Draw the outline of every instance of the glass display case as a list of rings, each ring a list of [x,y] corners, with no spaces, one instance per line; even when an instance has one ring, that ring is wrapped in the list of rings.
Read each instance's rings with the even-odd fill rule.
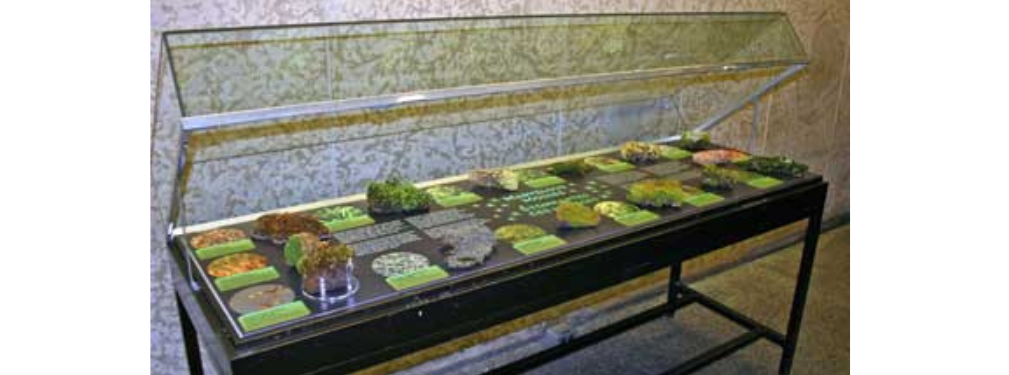
[[[807,65],[806,56],[785,14],[775,13],[546,16],[386,21],[165,32],[166,88],[178,106],[180,159],[167,237],[183,278],[181,286],[193,290],[233,348],[265,340],[292,340],[493,283],[529,270],[539,260],[574,255],[579,249],[817,179],[787,157],[765,157],[711,143],[704,133],[751,104],[759,112],[759,98]]]

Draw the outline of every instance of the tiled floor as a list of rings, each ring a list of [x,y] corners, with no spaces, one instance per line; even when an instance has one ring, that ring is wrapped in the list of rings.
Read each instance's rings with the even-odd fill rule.
[[[537,375],[568,374],[657,374],[704,350],[734,337],[743,331],[737,326],[702,308],[691,306],[677,313],[675,320],[660,319],[530,372]],[[821,235],[794,367],[792,374],[849,374],[849,250],[850,226],[846,225]],[[801,250],[797,245],[691,284],[695,288],[744,313],[784,332]],[[780,350],[777,346],[763,341],[754,344],[702,370],[700,374],[776,374]]]

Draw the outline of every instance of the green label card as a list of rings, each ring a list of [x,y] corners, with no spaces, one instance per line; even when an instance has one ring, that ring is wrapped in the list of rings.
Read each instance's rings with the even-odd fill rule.
[[[634,169],[635,165],[624,162],[618,162],[611,164],[603,164],[597,165],[597,168],[602,171],[609,173],[619,172]]]
[[[562,178],[555,176],[548,176],[526,181],[525,182],[526,185],[533,188],[539,188],[557,185],[565,183],[567,181]]]
[[[614,220],[623,225],[628,227],[652,221],[660,218],[660,216],[650,211],[644,210],[640,210],[615,217]]]
[[[557,247],[566,244],[564,240],[554,235],[545,235],[516,243],[512,246],[517,250],[525,255],[530,255]]]
[[[464,192],[459,194],[440,198],[436,199],[436,203],[441,206],[446,208],[451,207],[477,202],[482,200],[482,197],[477,194],[469,192]]]
[[[263,310],[258,311],[242,315],[238,318],[238,322],[246,332],[251,331],[310,315],[310,311],[302,301],[295,301]]]
[[[692,156],[692,152],[675,147],[668,146],[663,148],[663,157],[674,160],[678,160],[690,157]]]
[[[397,291],[424,284],[441,279],[446,278],[450,275],[440,267],[436,265],[432,265],[407,274],[398,275],[386,278],[386,282]]]
[[[778,185],[782,183],[782,181],[771,177],[762,176],[757,178],[751,179],[745,182],[750,186],[760,189],[764,189]]]
[[[347,219],[339,220],[333,220],[324,222],[330,232],[335,232],[359,227],[373,224],[375,223],[374,219],[367,215],[363,215]]]
[[[279,278],[279,274],[273,266],[268,267],[242,273],[215,279],[214,282],[218,289],[223,292],[262,282],[273,280]]]
[[[240,240],[224,243],[195,250],[198,259],[205,260],[221,256],[246,251],[256,248],[254,244],[249,238]]]
[[[718,195],[712,193],[704,192],[706,193],[697,194],[685,199],[685,202],[689,204],[697,207],[701,207],[705,206],[724,200],[724,198]]]

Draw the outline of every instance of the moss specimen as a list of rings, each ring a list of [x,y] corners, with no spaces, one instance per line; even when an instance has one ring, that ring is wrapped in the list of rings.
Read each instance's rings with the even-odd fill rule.
[[[734,184],[745,181],[747,173],[740,171],[708,165],[704,167],[702,174],[703,178],[702,183],[702,187],[709,190],[724,191],[732,189]]]
[[[750,171],[768,176],[787,179],[799,177],[808,170],[808,166],[796,162],[789,158],[780,156],[774,157],[752,157],[749,159],[735,163],[741,168]]]
[[[428,209],[433,201],[432,197],[427,193],[417,188],[408,181],[394,178],[386,181],[370,183],[367,188],[367,200],[371,211],[378,213],[400,213],[420,211]]]
[[[546,232],[540,228],[535,226],[524,224],[515,224],[511,225],[508,225],[498,228],[494,233],[496,239],[514,243],[542,236],[546,234]]]
[[[354,250],[345,244],[329,243],[324,243],[324,246],[313,249],[305,249],[307,250],[297,263],[297,271],[303,275],[310,275],[325,272],[333,268],[346,265],[354,255]]]
[[[470,172],[468,176],[470,181],[479,186],[490,188],[501,189],[509,191],[517,191],[519,188],[519,175],[514,171],[507,169],[479,169]]]
[[[698,190],[682,185],[679,181],[671,179],[646,179],[630,185],[627,200],[636,204],[655,207],[678,207],[688,197]]]
[[[296,266],[305,253],[313,251],[326,245],[326,243],[322,241],[315,235],[311,233],[301,233],[290,236],[284,247],[283,254],[287,265],[292,266]]]
[[[560,223],[561,227],[566,228],[583,228],[594,227],[598,225],[601,219],[601,215],[589,207],[579,204],[566,201],[560,202],[555,211],[555,217]]]
[[[305,232],[312,233],[319,235],[325,235],[329,233],[328,228],[315,217],[304,213],[280,213],[276,214],[269,214],[261,216],[256,219],[254,233],[257,237],[268,238],[278,243],[284,242],[292,235]]]
[[[710,134],[706,132],[684,131],[676,145],[680,148],[691,151],[698,151],[703,150],[711,146],[710,138]]]
[[[620,154],[622,159],[635,163],[650,162],[658,160],[662,154],[662,148],[657,145],[643,142],[632,141],[624,143],[620,148]]]
[[[336,220],[344,220],[359,217],[367,214],[362,209],[352,206],[338,206],[336,207],[324,208],[319,210],[314,213],[314,216],[321,220],[329,221]]]
[[[627,203],[616,201],[605,201],[596,204],[593,208],[594,211],[600,214],[611,218],[615,218],[622,215],[635,212],[641,210],[637,207]]]
[[[559,162],[548,167],[549,172],[555,175],[568,176],[584,176],[593,170],[593,167],[582,160],[573,160],[571,161]]]

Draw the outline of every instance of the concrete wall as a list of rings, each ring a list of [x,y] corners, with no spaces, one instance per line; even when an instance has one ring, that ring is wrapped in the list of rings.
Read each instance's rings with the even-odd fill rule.
[[[234,0],[180,1],[154,0],[152,4],[151,64],[152,74],[152,112],[172,106],[169,98],[164,98],[155,106],[156,69],[160,50],[160,31],[170,29],[358,20],[516,14],[778,10],[788,13],[813,63],[806,71],[787,86],[764,99],[762,117],[763,127],[754,151],[759,153],[788,155],[810,165],[814,172],[823,174],[831,183],[827,218],[847,213],[849,205],[848,70],[849,48],[848,3],[844,1],[641,1],[616,0],[583,2],[570,0],[545,2],[521,1],[476,1],[455,3],[436,1],[238,1]],[[180,374],[186,372],[163,240],[176,154],[174,149],[178,135],[171,116],[162,115],[152,125],[151,250],[151,372],[158,374]],[[206,171],[196,170],[190,174],[191,182],[204,187],[196,189],[191,217],[209,220],[221,215],[252,212],[314,198],[312,191],[254,192],[244,203],[218,207],[205,203],[228,201],[221,198],[232,193],[228,187],[213,185],[215,173],[235,167],[224,163]],[[749,111],[731,119],[715,133],[716,141],[742,146],[748,138]],[[738,259],[753,245],[796,229],[790,228],[776,234],[745,243],[721,254],[695,263],[689,270],[694,272]],[[357,170],[345,170],[327,180],[358,183],[372,176]],[[452,172],[379,162],[367,170],[419,169],[426,175]],[[353,186],[333,186],[327,194],[338,194],[360,188]],[[526,142],[523,146],[533,151],[539,146]],[[532,120],[526,127],[543,126]],[[427,147],[423,142],[418,142],[417,150]],[[312,169],[314,165],[300,165],[301,169]],[[507,163],[511,160],[498,160],[493,163]]]

